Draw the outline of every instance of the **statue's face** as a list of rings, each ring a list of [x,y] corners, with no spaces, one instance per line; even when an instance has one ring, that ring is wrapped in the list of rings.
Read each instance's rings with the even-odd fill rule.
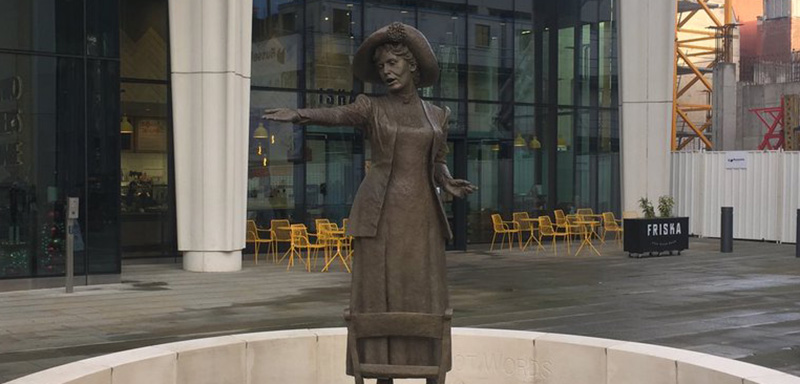
[[[390,93],[394,93],[414,87],[412,71],[416,70],[416,67],[411,65],[403,58],[395,55],[388,51],[384,50],[375,62],[377,69],[382,81],[387,87]]]

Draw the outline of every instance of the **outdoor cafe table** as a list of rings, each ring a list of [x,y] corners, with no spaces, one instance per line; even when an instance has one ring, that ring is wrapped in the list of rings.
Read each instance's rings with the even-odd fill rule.
[[[321,272],[326,272],[335,259],[339,258],[349,274],[351,271],[349,265],[342,252],[342,243],[348,239],[345,234],[345,230],[326,230],[325,232],[328,238],[336,242],[336,253],[331,257],[327,261]]]
[[[589,226],[590,230],[584,232],[582,241],[580,246],[578,250],[575,254],[577,256],[583,248],[585,246],[587,246],[595,252],[599,256],[601,255],[595,246],[592,243],[591,239],[594,232],[593,227],[594,226],[600,223],[597,221],[581,220],[577,220],[573,222],[576,225]]]
[[[539,239],[535,235],[534,237],[533,231],[539,222],[539,218],[529,218],[525,219],[521,219],[518,221],[526,222],[530,223],[531,229],[531,233],[529,238],[521,249],[524,251],[533,239],[537,244],[537,250],[540,248],[544,249]]]

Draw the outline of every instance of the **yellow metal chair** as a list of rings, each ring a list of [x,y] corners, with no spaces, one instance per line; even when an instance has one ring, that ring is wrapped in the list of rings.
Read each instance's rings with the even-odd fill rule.
[[[493,248],[497,234],[502,234],[501,251],[508,235],[509,243],[509,250],[513,249],[513,242],[514,234],[518,234],[520,250],[522,249],[521,236],[521,231],[519,226],[516,222],[510,221],[503,221],[500,214],[492,214],[491,216],[494,232],[490,252]]]
[[[315,228],[317,232],[318,234],[319,232],[321,223],[322,224],[326,224],[331,222],[326,218],[318,218],[316,219],[315,220]]]
[[[554,253],[557,255],[556,237],[563,237],[567,245],[567,250],[569,254],[570,250],[570,234],[568,230],[569,227],[562,231],[558,231],[551,221],[549,216],[540,216],[539,219],[539,242],[541,243],[542,237],[552,237],[552,241]]]
[[[614,232],[617,243],[621,243],[622,238],[624,230],[621,226],[622,220],[617,220],[612,212],[606,212],[602,214],[603,216],[603,240],[605,240],[606,234],[609,232]]]
[[[287,267],[287,272],[294,264],[294,259],[297,258],[306,265],[307,272],[311,272],[311,253],[314,252],[315,262],[319,250],[324,249],[326,245],[323,243],[310,241],[310,237],[304,224],[292,224],[290,229],[291,237],[291,242],[289,259]],[[306,260],[303,260],[302,253],[305,249],[306,253]]]
[[[344,244],[346,251],[347,249],[347,255],[346,257],[350,262],[353,254],[352,244],[353,242],[353,236],[346,235],[348,223],[349,223],[349,218],[345,218],[342,220],[342,224],[341,231],[346,234],[345,235],[346,240]]]
[[[566,214],[565,217],[567,232],[569,232],[571,240],[572,239],[574,239],[578,234],[573,232],[572,230],[573,222],[577,220],[578,220],[578,215],[573,213],[574,214]]]
[[[268,244],[268,248],[266,260],[269,260],[269,254],[271,253],[275,254],[274,248],[275,246],[274,238],[270,229],[259,229],[255,221],[253,220],[247,220],[246,227],[246,243],[254,243],[254,260],[256,265],[258,262],[258,257],[261,244]],[[265,234],[269,237],[262,237],[262,234]]]
[[[563,230],[563,231],[567,231],[568,227],[567,219],[565,214],[564,214],[563,210],[557,209],[558,210],[554,210],[555,224],[556,227]]]
[[[535,234],[536,228],[533,223],[538,221],[538,219],[531,219],[527,212],[516,212],[512,214],[512,216],[514,222],[518,223],[521,232],[528,232],[529,236],[522,248],[524,251],[533,240],[537,243],[537,251],[539,248],[543,248],[536,235]]]
[[[593,210],[590,208],[580,208],[576,210],[576,214],[583,216],[594,216]]]
[[[289,220],[283,219],[274,219],[270,221],[270,229],[272,232],[273,239],[275,243],[275,251],[274,260],[277,264],[278,260],[277,253],[277,248],[279,243],[287,243],[291,246],[291,231],[290,229],[291,225]],[[288,254],[290,250],[287,250],[282,256],[280,260],[282,261]]]

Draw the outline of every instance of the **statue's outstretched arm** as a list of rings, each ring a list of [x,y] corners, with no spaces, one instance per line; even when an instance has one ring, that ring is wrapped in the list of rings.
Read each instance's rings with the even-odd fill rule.
[[[306,125],[351,126],[360,127],[366,125],[371,112],[371,101],[366,95],[357,95],[355,102],[347,105],[330,108],[288,109],[284,108],[274,109],[267,109],[262,117],[268,120],[284,122],[290,122],[296,124]]]

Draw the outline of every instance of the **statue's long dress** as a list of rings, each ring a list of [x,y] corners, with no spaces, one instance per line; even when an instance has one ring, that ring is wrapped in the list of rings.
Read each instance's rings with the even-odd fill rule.
[[[445,238],[437,213],[439,206],[438,198],[431,184],[431,149],[434,133],[426,119],[423,126],[398,126],[392,167],[376,237],[355,237],[351,297],[351,309],[354,313],[377,312],[416,312],[441,314],[448,306],[445,254]],[[438,342],[416,339],[385,338],[362,340],[359,346],[361,363],[385,364],[438,365]],[[444,363],[449,367],[451,363],[450,351],[446,351],[448,357]],[[348,355],[348,373],[352,371]]]

